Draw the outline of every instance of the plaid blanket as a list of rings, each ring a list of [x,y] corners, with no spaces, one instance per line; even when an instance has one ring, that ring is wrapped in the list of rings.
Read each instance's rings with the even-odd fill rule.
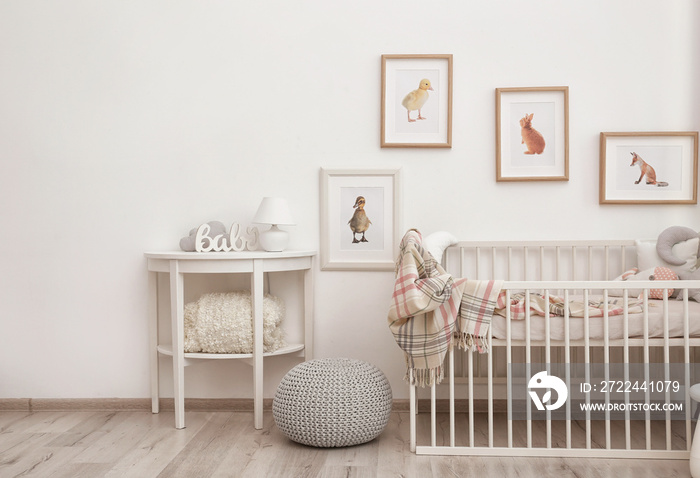
[[[544,316],[547,308],[551,316],[564,316],[567,308],[570,317],[584,317],[587,309],[588,317],[603,317],[607,308],[608,316],[620,315],[624,313],[623,298],[608,298],[607,303],[600,297],[589,298],[587,303],[579,296],[570,297],[567,305],[563,297],[550,295],[547,302],[544,295],[539,293],[529,293],[529,307],[531,316]],[[503,290],[498,297],[495,313],[504,317],[506,317],[508,307],[511,313],[510,320],[525,320],[527,311],[526,293],[522,292],[512,294],[510,298],[510,304],[506,304],[506,294]],[[628,313],[641,313],[643,309],[641,299],[629,299],[628,304]]]
[[[442,268],[431,254],[422,248],[422,235],[413,229],[407,232],[400,244],[400,252],[396,262],[396,277],[391,305],[388,316],[389,327],[398,345],[404,352],[407,368],[406,379],[412,384],[423,386],[441,382],[443,377],[443,362],[447,352],[455,343],[464,350],[476,348],[481,352],[488,352],[488,345],[485,338],[503,281],[481,281],[462,279],[455,279]]]

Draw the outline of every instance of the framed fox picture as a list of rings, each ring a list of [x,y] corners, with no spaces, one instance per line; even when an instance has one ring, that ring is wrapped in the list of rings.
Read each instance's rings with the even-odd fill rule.
[[[599,202],[603,204],[697,204],[698,132],[602,132],[600,136],[600,179]]]

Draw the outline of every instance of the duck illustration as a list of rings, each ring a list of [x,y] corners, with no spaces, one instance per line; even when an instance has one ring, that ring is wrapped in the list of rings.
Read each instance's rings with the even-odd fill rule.
[[[427,118],[421,116],[421,109],[429,98],[428,90],[434,91],[428,78],[420,80],[418,89],[412,91],[405,96],[401,103],[407,110],[408,120],[410,122],[414,122],[417,120],[411,119],[410,112],[416,110],[418,111],[418,120],[423,120]]]
[[[369,242],[365,237],[365,233],[372,223],[367,216],[364,209],[365,203],[365,198],[362,196],[358,196],[353,207],[355,210],[352,217],[348,222],[349,226],[353,233],[353,239],[352,243]],[[356,238],[356,234],[361,234],[362,234],[361,240]]]

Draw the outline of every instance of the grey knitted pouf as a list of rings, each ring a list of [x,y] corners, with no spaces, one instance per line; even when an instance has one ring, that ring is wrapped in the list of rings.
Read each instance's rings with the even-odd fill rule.
[[[296,442],[317,447],[340,447],[361,444],[376,438],[386,427],[392,406],[392,392],[388,381],[382,371],[373,365],[359,360],[342,358],[328,358],[311,360],[297,365],[286,374],[279,385],[273,400],[273,415],[276,425],[287,437]]]

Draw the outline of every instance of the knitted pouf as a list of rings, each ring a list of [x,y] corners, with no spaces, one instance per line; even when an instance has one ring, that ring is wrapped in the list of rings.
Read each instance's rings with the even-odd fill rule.
[[[373,365],[359,360],[340,358],[328,358],[311,360],[297,365],[286,374],[279,385],[273,400],[273,414],[276,425],[287,437],[296,442],[317,447],[340,447],[361,444],[376,438],[386,427],[392,406],[392,392],[388,381],[383,372]]]

